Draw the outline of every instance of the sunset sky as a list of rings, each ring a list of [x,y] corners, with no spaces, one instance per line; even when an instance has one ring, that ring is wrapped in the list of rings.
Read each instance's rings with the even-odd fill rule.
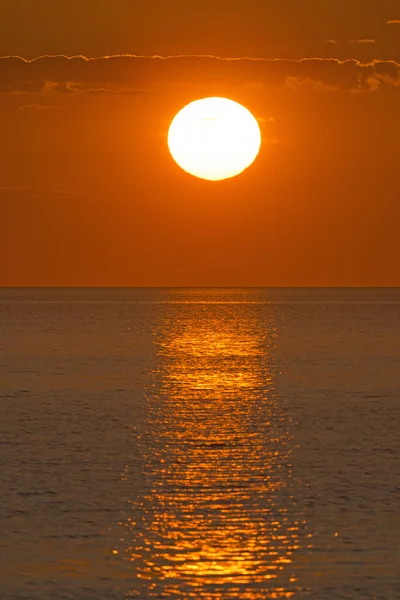
[[[2,0],[0,27],[0,286],[400,286],[400,1],[394,0],[116,0]],[[221,182],[207,182],[186,174],[173,161],[167,148],[167,133],[172,118],[187,102],[207,96],[226,96],[246,106],[259,121],[264,141],[257,161],[240,176]]]

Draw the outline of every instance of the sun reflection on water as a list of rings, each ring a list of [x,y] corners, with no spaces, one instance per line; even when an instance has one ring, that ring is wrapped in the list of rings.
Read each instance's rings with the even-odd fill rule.
[[[290,457],[292,445],[289,430],[290,421],[273,385],[279,370],[274,326],[261,327],[256,312],[249,310],[238,319],[204,309],[183,318],[166,320],[157,335],[158,367],[153,371],[147,394],[146,427],[137,436],[142,451],[144,484],[141,497],[132,499],[132,512],[121,524],[123,530],[119,547],[115,551],[131,564],[138,582],[129,597],[242,598],[253,600],[269,598],[290,598],[298,587],[292,556],[300,546],[300,530],[305,526],[294,517]],[[127,469],[124,478],[135,477],[135,473]]]

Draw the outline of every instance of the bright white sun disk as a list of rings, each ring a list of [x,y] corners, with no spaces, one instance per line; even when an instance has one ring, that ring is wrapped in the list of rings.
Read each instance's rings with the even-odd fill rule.
[[[214,181],[233,177],[239,174],[253,163],[259,152],[261,141],[261,132],[257,121],[251,113],[244,107],[236,102],[225,98],[212,97],[194,101],[187,105],[176,115],[171,124],[168,135],[168,144],[172,157],[183,170],[197,177]]]

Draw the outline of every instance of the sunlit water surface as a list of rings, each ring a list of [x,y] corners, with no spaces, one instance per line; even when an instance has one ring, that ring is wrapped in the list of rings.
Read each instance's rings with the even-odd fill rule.
[[[189,598],[262,600],[270,598],[361,599],[400,599],[400,417],[400,290],[19,290],[0,290],[0,600],[16,600]]]

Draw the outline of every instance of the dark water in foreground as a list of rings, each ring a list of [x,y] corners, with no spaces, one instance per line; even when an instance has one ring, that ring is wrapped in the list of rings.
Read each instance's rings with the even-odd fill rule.
[[[364,599],[399,599],[400,591],[400,290],[0,290],[0,600],[16,600],[189,598],[262,600],[267,598]]]

